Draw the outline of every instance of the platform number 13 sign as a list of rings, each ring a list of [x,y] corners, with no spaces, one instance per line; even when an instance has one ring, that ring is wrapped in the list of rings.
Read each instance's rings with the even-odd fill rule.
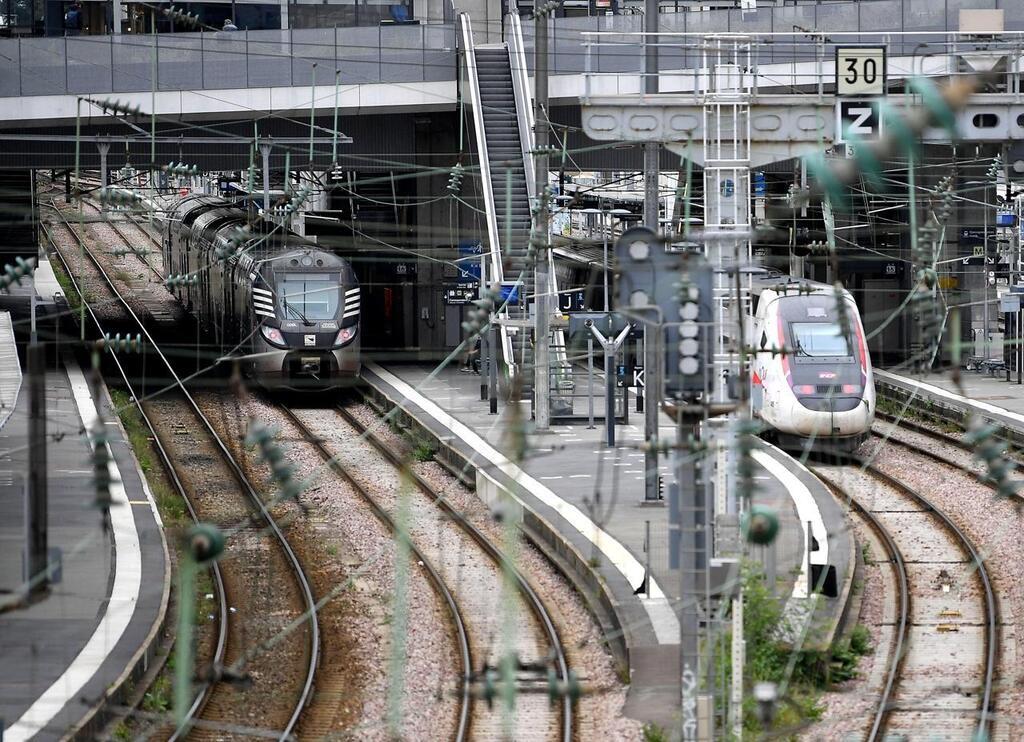
[[[880,96],[885,94],[886,72],[886,48],[878,46],[838,46],[835,51],[836,57],[836,96]]]

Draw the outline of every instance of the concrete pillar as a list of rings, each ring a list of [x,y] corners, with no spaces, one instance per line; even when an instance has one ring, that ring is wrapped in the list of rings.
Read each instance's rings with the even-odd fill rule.
[[[262,174],[264,195],[263,198],[263,208],[265,215],[269,213],[270,204],[269,202],[270,198],[269,194],[270,188],[270,154],[272,147],[270,143],[260,143],[260,150],[262,157]]]
[[[119,0],[112,0],[112,30],[113,34],[121,34],[123,23],[126,17],[124,4]]]

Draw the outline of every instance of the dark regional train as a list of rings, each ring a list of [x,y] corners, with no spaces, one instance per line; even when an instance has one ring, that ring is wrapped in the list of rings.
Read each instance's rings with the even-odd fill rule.
[[[166,273],[190,278],[171,289],[221,352],[243,357],[243,370],[265,388],[292,390],[324,390],[344,385],[360,374],[360,288],[349,263],[300,236],[269,222],[258,222],[231,258],[217,259],[216,247],[223,248],[249,221],[246,210],[216,196],[196,195],[182,198],[168,211],[163,242],[164,261]]]

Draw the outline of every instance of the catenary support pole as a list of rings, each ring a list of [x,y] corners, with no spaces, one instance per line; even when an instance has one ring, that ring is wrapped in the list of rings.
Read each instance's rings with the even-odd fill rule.
[[[499,338],[498,335],[499,330],[497,325],[492,323],[489,333],[488,377],[489,414],[498,414],[497,378]]]
[[[272,145],[268,143],[260,143],[260,149],[262,160],[263,202],[264,217],[269,216],[270,204],[270,156]]]
[[[100,157],[100,188],[105,190],[108,185],[108,155],[110,148],[109,142],[98,142],[97,145]],[[101,210],[106,211],[106,203],[101,199]]]
[[[27,350],[27,371],[30,401],[29,430],[29,474],[26,515],[27,534],[27,552],[25,581],[29,584],[29,592],[37,594],[47,590],[48,518],[45,378],[45,350],[43,345],[33,341]]]
[[[550,423],[550,297],[548,268],[549,214],[547,194],[548,180],[548,157],[546,151],[548,140],[548,123],[547,119],[549,62],[548,57],[548,29],[549,19],[547,13],[538,13],[536,17],[535,36],[535,144],[537,152],[535,167],[536,214],[533,231],[535,264],[535,351],[534,408],[535,426],[537,430],[548,430]]]
[[[650,331],[645,330],[644,352],[643,359],[645,378],[645,386],[641,392],[644,398],[644,430],[645,442],[644,471],[644,502],[658,501],[658,454],[657,450],[659,398],[661,389],[658,358],[656,354],[660,328],[648,325]],[[658,196],[660,143],[650,142],[644,145],[644,224],[655,232],[659,231],[659,200]],[[658,32],[659,0],[646,0],[644,20],[645,35],[644,93],[653,94],[658,93],[658,37],[652,35]]]
[[[593,338],[588,336],[587,343],[587,357],[588,379],[588,429],[594,429],[594,386],[593,382],[594,378],[593,349]]]
[[[613,448],[615,444],[615,426],[616,422],[615,409],[615,350],[605,345],[603,349],[606,381],[606,400],[605,409],[606,431],[606,442],[609,448]]]

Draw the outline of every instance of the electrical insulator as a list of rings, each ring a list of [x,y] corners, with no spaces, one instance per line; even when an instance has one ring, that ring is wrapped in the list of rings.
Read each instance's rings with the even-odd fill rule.
[[[461,163],[457,163],[451,170],[447,187],[447,190],[454,195],[457,195],[461,190],[461,186],[463,178],[463,173],[464,169]]]
[[[10,288],[12,284],[20,284],[23,277],[33,274],[36,266],[36,258],[30,258],[27,260],[17,257],[13,266],[9,264],[4,265],[2,273],[0,273],[0,290],[6,290]]]
[[[81,99],[95,105],[105,112],[108,113],[120,114],[128,116],[137,116],[141,115],[141,108],[137,105],[127,103],[123,103],[118,99],[112,100],[99,100],[91,98]]]
[[[102,419],[97,419],[96,425],[92,431],[91,436],[93,447],[92,453],[94,496],[93,506],[107,512],[112,504],[110,488],[112,481],[109,468],[110,454],[107,444],[108,436]]]
[[[168,288],[172,288],[182,286],[196,285],[198,282],[198,276],[186,274],[173,274],[166,277],[165,284]]]
[[[113,335],[106,333],[103,338],[96,341],[95,348],[97,351],[126,352],[138,352],[142,346],[142,339],[141,334],[121,336],[120,333]]]
[[[198,174],[199,170],[197,165],[189,166],[182,162],[175,162],[173,161],[161,168],[165,172],[171,175],[189,176]]]

